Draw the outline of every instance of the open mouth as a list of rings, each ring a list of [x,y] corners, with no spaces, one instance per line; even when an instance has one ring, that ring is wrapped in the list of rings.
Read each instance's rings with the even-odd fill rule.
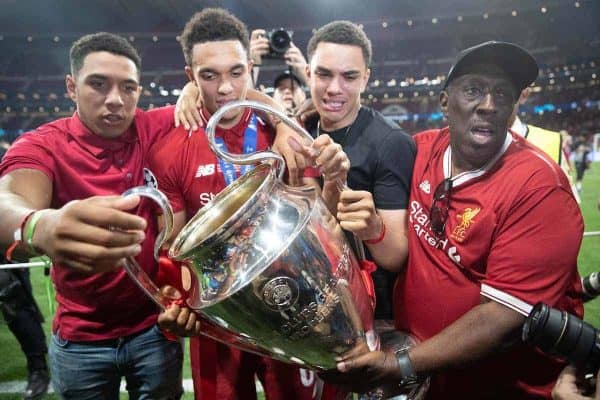
[[[118,125],[122,123],[124,119],[123,117],[117,114],[107,114],[102,117],[103,121],[107,124],[110,125]]]
[[[334,112],[342,110],[343,106],[346,103],[340,100],[329,100],[323,99],[323,103],[325,110],[329,111]]]

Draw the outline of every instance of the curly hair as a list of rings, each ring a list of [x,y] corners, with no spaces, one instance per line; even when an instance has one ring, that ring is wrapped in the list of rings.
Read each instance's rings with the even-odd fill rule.
[[[361,48],[366,67],[370,66],[372,54],[372,46],[370,41],[363,30],[359,26],[349,21],[341,20],[331,22],[318,29],[313,35],[309,41],[307,48],[308,59],[310,60],[315,52],[319,43],[324,42],[337,44],[357,46]]]
[[[192,62],[192,51],[195,44],[203,43],[211,41],[237,40],[241,43],[249,57],[249,34],[246,25],[233,15],[226,10],[218,8],[207,8],[195,14],[194,14],[185,26],[180,38],[180,42],[187,65],[191,66]]]
[[[127,57],[136,65],[139,77],[141,73],[141,59],[137,51],[125,38],[111,33],[103,32],[91,34],[83,36],[73,43],[70,50],[70,62],[71,74],[74,76],[81,70],[86,56],[91,53],[105,51],[113,54]]]

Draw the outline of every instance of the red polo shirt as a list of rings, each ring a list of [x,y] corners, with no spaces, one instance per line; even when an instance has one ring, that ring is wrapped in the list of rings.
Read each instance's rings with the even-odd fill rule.
[[[75,113],[72,117],[53,121],[21,136],[7,152],[0,166],[0,176],[19,169],[35,169],[47,175],[53,186],[51,208],[59,208],[70,201],[98,195],[117,195],[132,187],[144,185],[144,169],[150,145],[168,133],[173,123],[173,107],[166,107],[146,112],[137,109],[133,125],[119,138],[105,139],[90,132]],[[53,323],[53,332],[60,330],[60,337],[75,341],[88,341],[115,338],[132,334],[154,324],[159,311],[152,301],[136,286],[123,269],[101,274],[86,275],[58,264],[53,264],[52,278],[56,288],[57,311]],[[135,212],[149,221],[145,241],[137,261],[151,277],[156,273],[157,265],[153,258],[152,250],[156,233],[156,222],[153,213],[153,205],[144,199]]]

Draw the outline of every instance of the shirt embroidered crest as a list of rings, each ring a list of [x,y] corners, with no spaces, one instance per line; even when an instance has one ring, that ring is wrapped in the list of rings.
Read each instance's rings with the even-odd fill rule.
[[[459,222],[457,226],[455,226],[452,232],[451,237],[458,242],[463,242],[467,231],[472,225],[475,221],[474,219],[480,211],[480,207],[474,208],[467,207],[462,213],[457,214],[456,218]]]

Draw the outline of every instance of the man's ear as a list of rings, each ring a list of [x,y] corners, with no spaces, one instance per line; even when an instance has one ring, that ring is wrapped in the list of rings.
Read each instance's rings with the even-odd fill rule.
[[[189,80],[190,81],[196,84],[192,68],[187,65],[185,67],[185,72]]]
[[[67,92],[70,98],[75,102],[77,101],[76,98],[77,100],[76,84],[75,79],[72,75],[68,74],[67,73],[65,80],[65,81]]]
[[[439,99],[440,107],[445,118],[447,117],[448,101],[449,97],[447,92],[448,91],[444,90],[440,93]]]

